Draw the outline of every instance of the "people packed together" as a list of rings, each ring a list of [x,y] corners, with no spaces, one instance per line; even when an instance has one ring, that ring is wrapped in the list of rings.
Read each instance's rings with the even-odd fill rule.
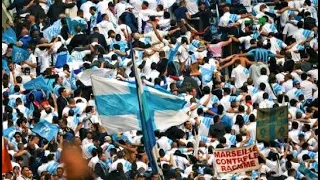
[[[184,180],[192,179],[261,180],[272,179],[303,180],[309,177],[300,169],[301,165],[318,175],[318,0],[277,0],[270,2],[243,0],[65,0],[12,0],[6,10],[13,14],[13,21],[8,20],[2,31],[2,121],[4,144],[8,150],[13,170],[4,174],[4,179],[25,180],[37,179],[42,180],[61,180],[68,179],[66,158],[61,158],[67,148],[73,148],[79,151],[89,170],[82,179],[136,179],[171,179]],[[108,78],[131,83],[135,81],[135,71],[133,63],[137,65],[143,85],[177,96],[185,100],[184,109],[189,118],[182,124],[163,130],[155,130],[156,144],[159,157],[157,161],[160,171],[156,173],[152,171],[145,148],[142,133],[140,129],[115,134],[106,131],[107,124],[100,120],[91,83],[81,77],[87,70],[99,72],[104,69],[109,71]],[[252,145],[257,145],[259,169],[233,173],[219,173],[215,167],[214,150],[247,147]],[[284,107],[288,107],[288,136],[270,141],[256,140],[257,131],[258,109]],[[43,122],[57,127],[57,131],[49,140],[34,130]],[[42,88],[33,88],[30,82],[41,77],[48,85]],[[4,37],[9,30],[17,37]],[[40,132],[49,133],[50,129],[42,128]],[[7,40],[11,38],[16,38],[15,42]],[[74,171],[82,172],[76,166]]]

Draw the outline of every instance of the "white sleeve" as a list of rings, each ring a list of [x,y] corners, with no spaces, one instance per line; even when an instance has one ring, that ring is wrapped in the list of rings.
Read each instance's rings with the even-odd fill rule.
[[[282,34],[283,34],[287,35],[288,29],[288,25],[289,27],[288,22],[284,27]]]

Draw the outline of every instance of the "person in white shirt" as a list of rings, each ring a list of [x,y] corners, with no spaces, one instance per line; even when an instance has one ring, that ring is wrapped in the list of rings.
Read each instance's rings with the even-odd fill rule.
[[[298,30],[298,27],[296,26],[297,22],[294,20],[295,16],[293,15],[289,15],[289,20],[285,25],[282,32],[283,35],[283,39],[286,43],[286,39],[289,37],[292,37],[294,33]]]
[[[309,30],[303,29],[304,24],[303,21],[299,21],[297,24],[298,30],[294,33],[292,37],[295,39],[298,44],[300,44],[300,43],[312,40],[312,39],[314,36],[314,32]]]
[[[91,131],[87,132],[86,137],[86,139],[85,137],[82,141],[82,145],[85,145],[93,142],[92,136],[92,132]]]
[[[115,7],[114,11],[115,9],[115,14],[117,18],[118,20],[119,18],[124,11],[125,13],[126,5],[127,7],[127,2],[124,0],[120,0],[116,5],[115,3]]]
[[[313,94],[316,89],[317,91],[317,88],[310,80],[307,74],[305,73],[301,74],[301,76],[302,82],[300,84],[301,90],[304,95],[305,99],[308,100],[312,100]]]
[[[298,100],[299,96],[304,93],[302,91],[300,88],[301,88],[300,83],[299,81],[295,80],[293,82],[294,87],[287,92],[286,91],[286,95],[289,97],[290,101],[292,99]]]
[[[274,102],[270,101],[269,98],[269,94],[268,93],[264,93],[263,96],[263,101],[259,103],[259,108],[272,108],[274,104]]]
[[[110,23],[109,16],[107,14],[103,14],[102,16],[103,20],[99,23],[97,25],[98,29],[99,27],[99,31],[103,36],[104,34],[104,36],[106,40],[106,42],[109,37],[108,32],[111,30],[115,31],[115,29],[112,23],[111,21]]]
[[[126,173],[131,170],[131,163],[123,158],[123,153],[124,152],[120,151],[117,153],[117,157],[118,159],[111,164],[109,170],[109,172],[111,172],[117,169],[118,163],[122,163],[123,167],[124,174],[125,173]]]
[[[87,1],[81,5],[80,9],[83,11],[84,17],[84,18],[87,22],[90,21],[91,15],[90,11],[90,7],[94,7],[97,5],[93,3],[92,0],[89,0]]]
[[[36,75],[37,62],[36,57],[34,54],[35,49],[34,45],[33,47],[28,48],[28,50],[30,54],[29,58],[26,61],[22,62],[21,67],[24,68],[30,68],[30,73],[34,75]]]
[[[101,13],[102,14],[106,14],[107,13],[108,5],[110,2],[114,2],[111,0],[100,0],[102,1],[98,2],[96,8],[97,6],[97,11]]]
[[[151,72],[148,74],[146,74],[148,80],[150,80],[153,84],[154,82],[154,80],[159,77],[160,73],[156,70],[157,66],[158,65],[154,62],[152,62],[150,68],[151,66]]]
[[[260,104],[263,100],[263,94],[265,93],[266,85],[265,83],[260,83],[259,87],[259,91],[252,96],[252,103],[256,103]]]
[[[236,60],[235,63],[235,68],[232,70],[231,77],[233,79],[235,83],[235,87],[237,88],[241,88],[245,82],[246,82],[249,77],[249,70],[241,65],[241,64],[240,60]]]

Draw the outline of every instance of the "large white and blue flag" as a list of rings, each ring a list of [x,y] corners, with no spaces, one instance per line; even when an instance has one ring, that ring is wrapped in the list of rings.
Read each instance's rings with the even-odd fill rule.
[[[35,133],[49,141],[51,141],[57,134],[59,130],[59,127],[57,125],[49,123],[48,121],[44,120],[39,120],[41,121],[37,123],[32,130]]]
[[[115,133],[141,129],[141,125],[139,115],[139,110],[136,86],[134,83],[130,83],[114,79],[99,77],[101,76],[91,75],[94,97],[95,95],[96,106],[102,123],[110,133]],[[183,108],[185,103],[185,101],[179,97],[155,89],[150,87],[145,87],[146,103],[148,104],[151,114],[153,117],[152,124],[154,129],[165,130],[170,127],[184,123],[188,118]]]
[[[17,41],[16,33],[15,32],[12,28],[9,28],[3,32],[2,35],[2,41],[8,44],[15,44]]]
[[[153,171],[158,173],[156,141],[154,134],[154,130],[158,129],[160,130],[164,130],[172,126],[179,125],[185,122],[188,118],[183,109],[185,101],[176,96],[167,93],[161,92],[153,88],[148,87],[144,87],[144,91],[139,91],[143,104],[142,108],[139,107],[137,89],[136,84],[95,76],[91,76],[92,80],[93,91],[95,98],[96,105],[102,124],[109,133],[114,133],[140,129],[143,134],[145,148]],[[140,113],[140,109],[144,110]]]
[[[61,30],[61,21],[60,19],[58,20],[51,25],[50,27],[46,28],[43,32],[43,37],[50,42],[51,42],[53,38],[58,36],[60,34]]]

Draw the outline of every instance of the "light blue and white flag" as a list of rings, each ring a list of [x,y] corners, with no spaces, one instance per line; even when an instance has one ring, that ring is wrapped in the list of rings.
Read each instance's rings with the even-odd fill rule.
[[[16,63],[20,63],[26,60],[28,60],[28,59],[30,55],[28,51],[24,49],[20,48],[16,46],[13,46],[12,59],[12,61]]]
[[[111,133],[115,133],[141,129],[141,125],[140,121],[138,101],[136,91],[136,84],[115,80],[92,75],[91,79],[96,102],[96,106],[103,125],[105,125],[108,132]],[[185,101],[177,96],[162,92],[150,87],[144,87],[148,105],[152,116],[154,116],[152,124],[155,129],[164,130],[172,126],[179,125],[185,122],[188,117],[182,108],[184,107]]]
[[[39,120],[41,121],[37,123],[32,130],[35,133],[49,141],[51,141],[57,134],[59,130],[58,126],[54,124],[52,124],[45,120]]]
[[[15,32],[12,28],[9,28],[3,32],[2,35],[2,42],[4,42],[8,44],[15,44],[17,41],[16,33]]]
[[[51,42],[53,38],[58,36],[60,34],[61,30],[61,21],[60,19],[58,20],[51,25],[50,27],[46,28],[43,32],[43,37],[49,41],[50,42]]]

